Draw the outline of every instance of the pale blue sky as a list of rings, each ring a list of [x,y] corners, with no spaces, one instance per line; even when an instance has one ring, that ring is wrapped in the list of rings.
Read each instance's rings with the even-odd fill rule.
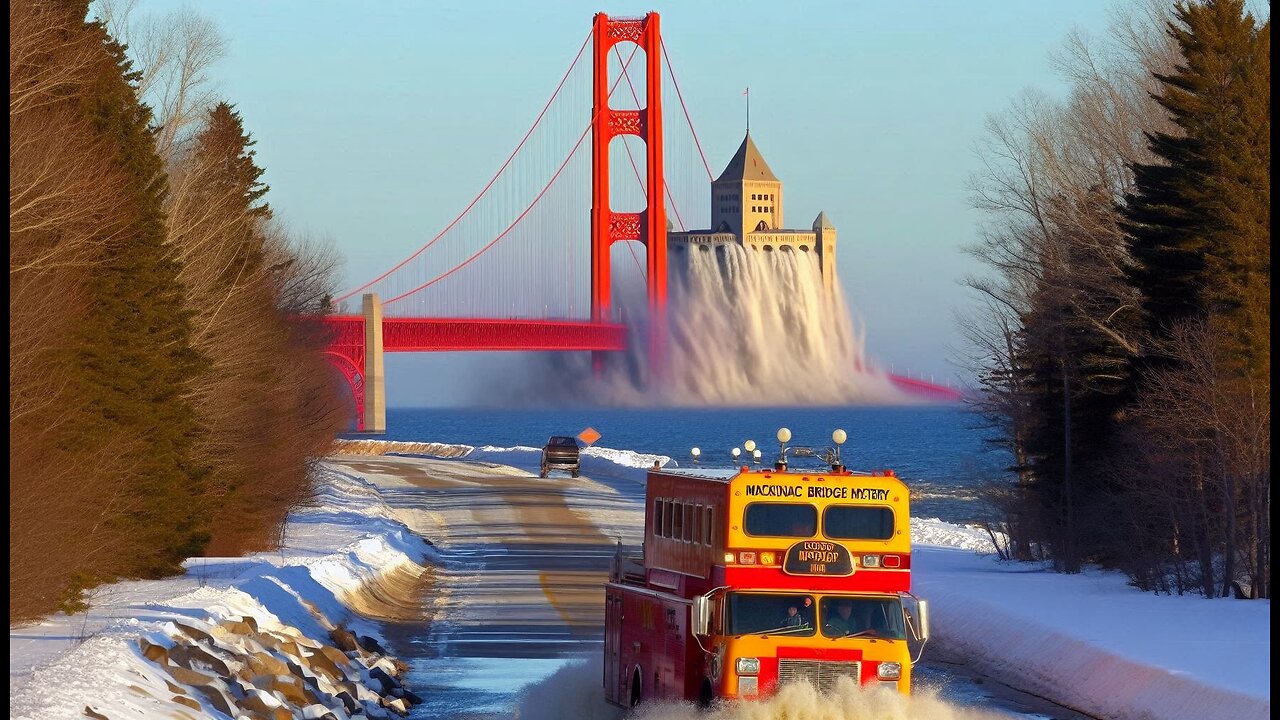
[[[299,231],[332,238],[346,257],[345,279],[364,281],[405,255],[447,223],[488,179],[532,120],[588,31],[594,11],[636,16],[650,9],[662,12],[664,36],[708,158],[717,175],[742,138],[742,88],[752,87],[752,135],[786,188],[788,226],[805,227],[820,208],[840,227],[839,267],[848,297],[865,322],[870,355],[882,364],[942,378],[954,377],[953,348],[961,343],[952,316],[968,299],[957,280],[975,266],[960,250],[975,237],[979,215],[968,207],[966,181],[978,164],[973,151],[987,114],[1002,109],[1029,85],[1060,94],[1049,56],[1073,26],[1103,33],[1114,1],[1032,2],[624,2],[574,1],[534,3],[464,2],[409,3],[217,2],[193,6],[218,24],[229,41],[228,54],[213,70],[218,91],[237,106],[255,139],[277,215]],[[416,378],[450,372],[456,361],[397,357],[388,362],[397,405],[451,400]],[[163,12],[184,3],[144,0],[139,12]]]

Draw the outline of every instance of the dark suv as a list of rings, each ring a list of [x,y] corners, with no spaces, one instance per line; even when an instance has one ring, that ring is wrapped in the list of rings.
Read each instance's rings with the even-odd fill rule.
[[[542,450],[540,469],[540,478],[546,478],[552,469],[568,470],[573,478],[578,478],[580,470],[580,460],[579,447],[575,438],[567,436],[551,436]]]

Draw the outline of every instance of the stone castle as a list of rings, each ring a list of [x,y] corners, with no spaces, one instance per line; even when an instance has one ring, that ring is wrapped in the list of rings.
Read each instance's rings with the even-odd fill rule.
[[[722,173],[711,185],[711,229],[682,232],[668,231],[669,246],[677,250],[693,245],[709,250],[716,246],[733,243],[752,251],[816,253],[821,267],[823,286],[830,291],[834,285],[836,228],[821,211],[808,230],[784,229],[784,208],[782,184],[768,166],[748,132],[739,148]]]

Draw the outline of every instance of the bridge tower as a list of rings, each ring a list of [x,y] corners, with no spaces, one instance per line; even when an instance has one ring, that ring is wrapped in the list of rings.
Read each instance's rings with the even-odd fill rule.
[[[663,161],[661,39],[658,13],[651,12],[641,18],[611,18],[603,12],[594,16],[593,37],[592,194],[591,237],[591,302],[593,322],[611,322],[611,278],[610,247],[617,241],[638,240],[646,246],[646,277],[649,317],[649,363],[651,375],[660,375],[664,364],[666,340],[667,258],[667,223],[663,193],[665,182]],[[628,134],[637,136],[646,143],[646,209],[637,213],[613,212],[610,201],[610,144],[614,137]],[[635,42],[646,55],[646,107],[636,110],[614,110],[609,105],[610,83],[608,75],[608,53],[618,42]],[[593,354],[593,366],[598,375],[602,367],[603,353],[597,352]]]

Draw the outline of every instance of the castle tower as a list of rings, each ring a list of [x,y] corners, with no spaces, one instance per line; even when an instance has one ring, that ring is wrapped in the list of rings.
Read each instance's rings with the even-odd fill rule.
[[[816,237],[815,248],[819,256],[824,289],[830,293],[834,288],[834,269],[836,265],[836,258],[835,251],[837,231],[834,225],[823,212],[819,212],[812,225],[812,229]]]
[[[782,184],[769,168],[748,132],[739,148],[722,173],[712,184],[711,231],[716,232],[730,232],[740,237],[760,229],[771,230],[783,227],[783,207]]]

